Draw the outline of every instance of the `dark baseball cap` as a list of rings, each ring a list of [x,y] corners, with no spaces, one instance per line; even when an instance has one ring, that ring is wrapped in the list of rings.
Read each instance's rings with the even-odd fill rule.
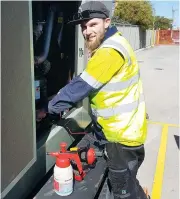
[[[82,21],[87,20],[94,18],[103,18],[101,19],[109,18],[110,11],[107,8],[102,2],[98,1],[89,1],[84,3],[79,7],[78,13],[75,13],[72,18],[72,20],[67,23],[76,25],[81,23]]]

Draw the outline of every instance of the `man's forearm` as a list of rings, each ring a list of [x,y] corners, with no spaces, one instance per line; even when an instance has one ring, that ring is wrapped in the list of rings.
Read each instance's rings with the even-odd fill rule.
[[[71,82],[61,89],[57,95],[49,102],[48,107],[48,112],[51,114],[58,114],[63,111],[67,109],[72,107],[73,105],[74,104],[86,98],[93,89],[93,87],[92,87],[79,76],[76,76]]]

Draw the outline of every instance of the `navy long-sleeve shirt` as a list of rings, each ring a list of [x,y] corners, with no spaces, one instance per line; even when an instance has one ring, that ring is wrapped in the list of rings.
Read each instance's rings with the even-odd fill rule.
[[[88,96],[89,94],[93,89],[93,87],[91,86],[80,77],[80,75],[76,77],[71,81],[71,82],[61,89],[55,97],[49,102],[48,106],[48,110],[50,114],[58,114],[63,111],[73,106],[73,104],[77,103],[77,102],[82,100]]]

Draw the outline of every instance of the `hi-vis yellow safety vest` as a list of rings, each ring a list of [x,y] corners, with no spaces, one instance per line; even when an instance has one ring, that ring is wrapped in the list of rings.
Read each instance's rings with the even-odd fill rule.
[[[105,136],[108,141],[113,142],[119,143],[130,146],[139,146],[145,142],[147,132],[146,111],[143,93],[142,84],[140,77],[139,68],[135,54],[133,50],[128,42],[120,33],[116,33],[103,42],[99,49],[95,53],[101,48],[105,48],[109,47],[114,49],[124,56],[125,60],[124,64],[119,72],[114,75],[112,79],[106,84],[101,87],[96,91],[92,93],[89,97],[93,116],[96,117],[97,121],[100,125]],[[104,101],[108,101],[108,103],[104,103]]]

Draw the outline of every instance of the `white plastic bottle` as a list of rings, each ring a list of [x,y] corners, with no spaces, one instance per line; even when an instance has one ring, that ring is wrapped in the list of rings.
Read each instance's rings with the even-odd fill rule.
[[[57,158],[56,160],[56,164],[54,168],[54,189],[57,194],[61,196],[66,196],[70,195],[73,191],[73,170],[71,165],[69,159],[61,159]]]

